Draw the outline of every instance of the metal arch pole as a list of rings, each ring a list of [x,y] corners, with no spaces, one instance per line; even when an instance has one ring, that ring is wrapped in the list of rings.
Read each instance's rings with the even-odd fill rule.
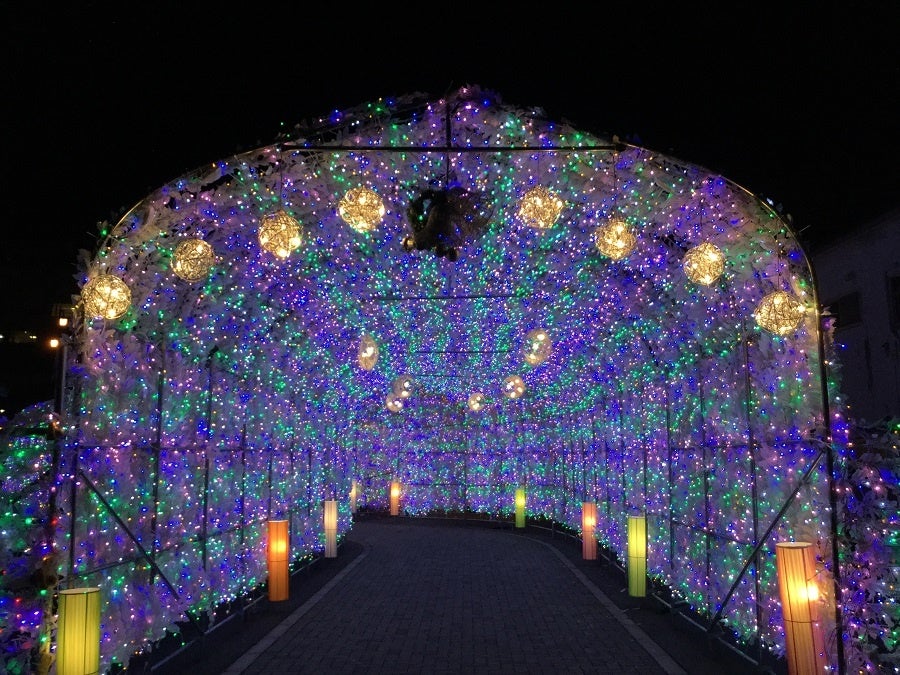
[[[826,465],[829,478],[829,495],[831,550],[833,565],[832,575],[834,588],[835,608],[836,649],[838,662],[838,675],[846,675],[846,659],[844,649],[842,596],[838,533],[839,535],[836,487],[836,466],[828,389],[827,369],[821,310],[818,292],[818,280],[808,254],[798,239],[797,242],[803,254],[811,278],[815,313],[820,382],[820,391],[825,437]]]

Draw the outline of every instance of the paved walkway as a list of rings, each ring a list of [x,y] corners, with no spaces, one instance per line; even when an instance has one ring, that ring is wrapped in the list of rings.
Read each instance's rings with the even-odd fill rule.
[[[599,561],[582,561],[580,544],[568,536],[513,528],[510,524],[374,516],[358,519],[334,559],[322,559],[320,570],[293,575],[290,602],[270,603],[264,598],[230,635],[206,637],[193,665],[184,660],[152,668],[152,672],[236,675],[325,673],[457,673],[609,673],[733,675],[767,672],[735,651],[718,645],[701,630],[651,598],[628,598],[621,569]]]

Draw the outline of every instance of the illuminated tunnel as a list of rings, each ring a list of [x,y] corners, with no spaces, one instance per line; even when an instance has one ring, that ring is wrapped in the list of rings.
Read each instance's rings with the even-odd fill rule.
[[[496,93],[466,86],[438,100],[419,94],[381,100],[304,123],[265,147],[210,163],[155,190],[106,231],[97,252],[85,257],[73,332],[72,367],[65,389],[63,470],[80,478],[60,524],[62,561],[70,580],[104,589],[104,661],[124,661],[173,624],[252,591],[266,581],[265,525],[273,517],[290,519],[293,562],[323,551],[322,501],[337,500],[340,538],[352,528],[353,508],[388,509],[392,481],[400,485],[399,510],[407,516],[452,512],[506,518],[515,511],[515,492],[524,489],[526,518],[548,520],[580,532],[582,503],[596,503],[598,544],[624,561],[627,515],[647,516],[647,577],[744,642],[784,653],[784,637],[775,569],[776,541],[810,541],[818,546],[827,631],[836,631],[829,471],[831,430],[827,354],[811,265],[790,227],[768,203],[718,174],[646,148],[582,132],[533,108],[508,105]]]

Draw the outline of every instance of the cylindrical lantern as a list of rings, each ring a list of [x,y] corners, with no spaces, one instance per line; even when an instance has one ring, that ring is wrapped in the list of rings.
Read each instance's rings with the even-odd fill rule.
[[[273,601],[283,601],[289,599],[289,575],[288,571],[289,553],[289,524],[287,520],[268,520],[268,541],[267,552],[268,574],[268,600]]]
[[[526,492],[525,487],[518,487],[515,492],[515,528],[525,528],[526,501]]]
[[[325,546],[325,558],[333,558],[337,556],[337,531],[338,527],[337,520],[337,504],[336,500],[328,500],[324,501],[323,520],[326,541]]]
[[[825,669],[824,641],[819,620],[819,592],[816,583],[816,570],[813,544],[802,542],[778,542],[776,546],[776,565],[784,625],[789,675],[801,675],[823,673]]]
[[[627,521],[627,553],[628,557],[627,564],[629,596],[634,597],[646,597],[647,536],[646,519],[645,515],[640,515],[629,515]]]
[[[399,481],[391,481],[390,490],[390,515],[395,516],[399,515],[399,507],[401,488]]]
[[[359,485],[357,480],[353,479],[352,481],[350,493],[349,497],[351,513],[354,514],[357,512],[357,505],[359,493]]]
[[[58,600],[58,618],[56,668],[57,675],[87,675],[99,673],[100,645],[100,589],[95,587],[60,590]]]
[[[597,557],[597,542],[595,537],[596,519],[597,510],[596,503],[586,501],[582,503],[582,555],[584,560],[595,560]]]

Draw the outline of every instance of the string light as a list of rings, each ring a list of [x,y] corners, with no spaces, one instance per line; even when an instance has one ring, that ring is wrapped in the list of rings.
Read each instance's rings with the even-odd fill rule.
[[[139,208],[124,218],[88,268],[87,279],[111,269],[132,292],[136,311],[114,328],[83,333],[79,471],[107,477],[97,487],[115,510],[134,515],[133,531],[184,557],[179,599],[150,597],[131,584],[113,526],[80,512],[75,534],[76,569],[108,568],[102,591],[123,604],[104,608],[104,661],[125,660],[197,604],[207,608],[238,596],[265,576],[264,533],[234,510],[234,489],[246,476],[246,514],[268,512],[261,495],[307,495],[291,514],[318,507],[332,481],[336,495],[348,493],[362,448],[369,465],[390,475],[402,464],[404,484],[426,487],[404,493],[404,514],[460,508],[458,482],[436,483],[451,458],[465,466],[467,509],[513,516],[507,487],[527,483],[529,515],[557,519],[578,530],[577,509],[560,514],[559,498],[580,505],[586,489],[597,495],[597,542],[621,555],[625,550],[623,504],[646,511],[650,527],[648,573],[701,612],[715,612],[708,599],[725,597],[745,558],[735,552],[755,543],[754,514],[777,514],[819,449],[807,440],[821,424],[820,384],[814,332],[801,331],[782,341],[760,333],[749,346],[735,337],[761,293],[762,280],[783,274],[799,294],[810,281],[758,232],[781,228],[780,221],[737,186],[696,166],[633,147],[617,154],[617,189],[606,184],[608,150],[556,153],[556,165],[546,171],[561,194],[572,195],[573,225],[615,210],[642,224],[642,246],[633,266],[603,265],[583,252],[591,232],[553,226],[563,209],[534,220],[539,231],[514,227],[522,182],[542,173],[534,152],[491,152],[491,146],[606,144],[565,125],[545,124],[480,93],[464,92],[403,118],[390,101],[347,111],[337,122],[377,152],[268,148],[217,163],[216,172],[234,179],[208,191],[208,170],[185,176],[148,196],[146,206],[158,214],[150,225]],[[449,175],[466,190],[484,196],[491,221],[480,239],[466,241],[454,266],[444,257],[403,255],[405,201]],[[702,240],[687,218],[698,190],[721,227],[714,239],[728,254],[728,299],[686,284],[677,242]],[[743,636],[781,650],[773,568],[764,554],[753,583],[738,586],[723,621]],[[221,271],[200,291],[180,284],[158,255],[192,215],[199,220],[215,214],[217,226],[205,238],[219,255]],[[333,197],[346,191],[345,175],[400,192],[371,236],[357,237],[339,215]],[[778,525],[778,536],[827,541],[827,481],[816,472]],[[520,362],[520,327],[536,323],[554,328],[551,357],[511,391],[523,400],[509,405],[504,376]],[[203,465],[197,447],[215,448],[207,505],[225,533],[209,538],[205,569],[198,546],[183,547],[202,527]],[[275,194],[293,223],[306,223],[305,237],[254,237],[254,215],[271,210]],[[151,439],[161,450],[158,531],[151,531],[146,446],[135,439]],[[458,103],[452,122],[481,153],[429,153],[446,143],[446,109]],[[473,386],[500,394],[493,415],[463,415]],[[415,373],[418,400],[401,415],[405,402],[390,390],[396,372]],[[387,507],[388,486],[366,488],[367,504]],[[297,556],[314,555],[319,541],[316,531],[297,546]],[[710,560],[711,576],[702,565],[671,565],[672,550],[677,560]],[[164,424],[151,395],[163,382]],[[412,145],[423,152],[391,152],[385,148]],[[697,527],[657,527],[658,523],[695,522]],[[755,441],[752,466],[746,440],[751,430]],[[349,528],[349,514],[339,514],[341,532]],[[296,516],[293,532],[309,526]],[[276,159],[284,179],[271,176]],[[276,267],[260,247],[281,259]],[[290,255],[305,241],[304,255]],[[58,528],[68,533],[67,513]]]

